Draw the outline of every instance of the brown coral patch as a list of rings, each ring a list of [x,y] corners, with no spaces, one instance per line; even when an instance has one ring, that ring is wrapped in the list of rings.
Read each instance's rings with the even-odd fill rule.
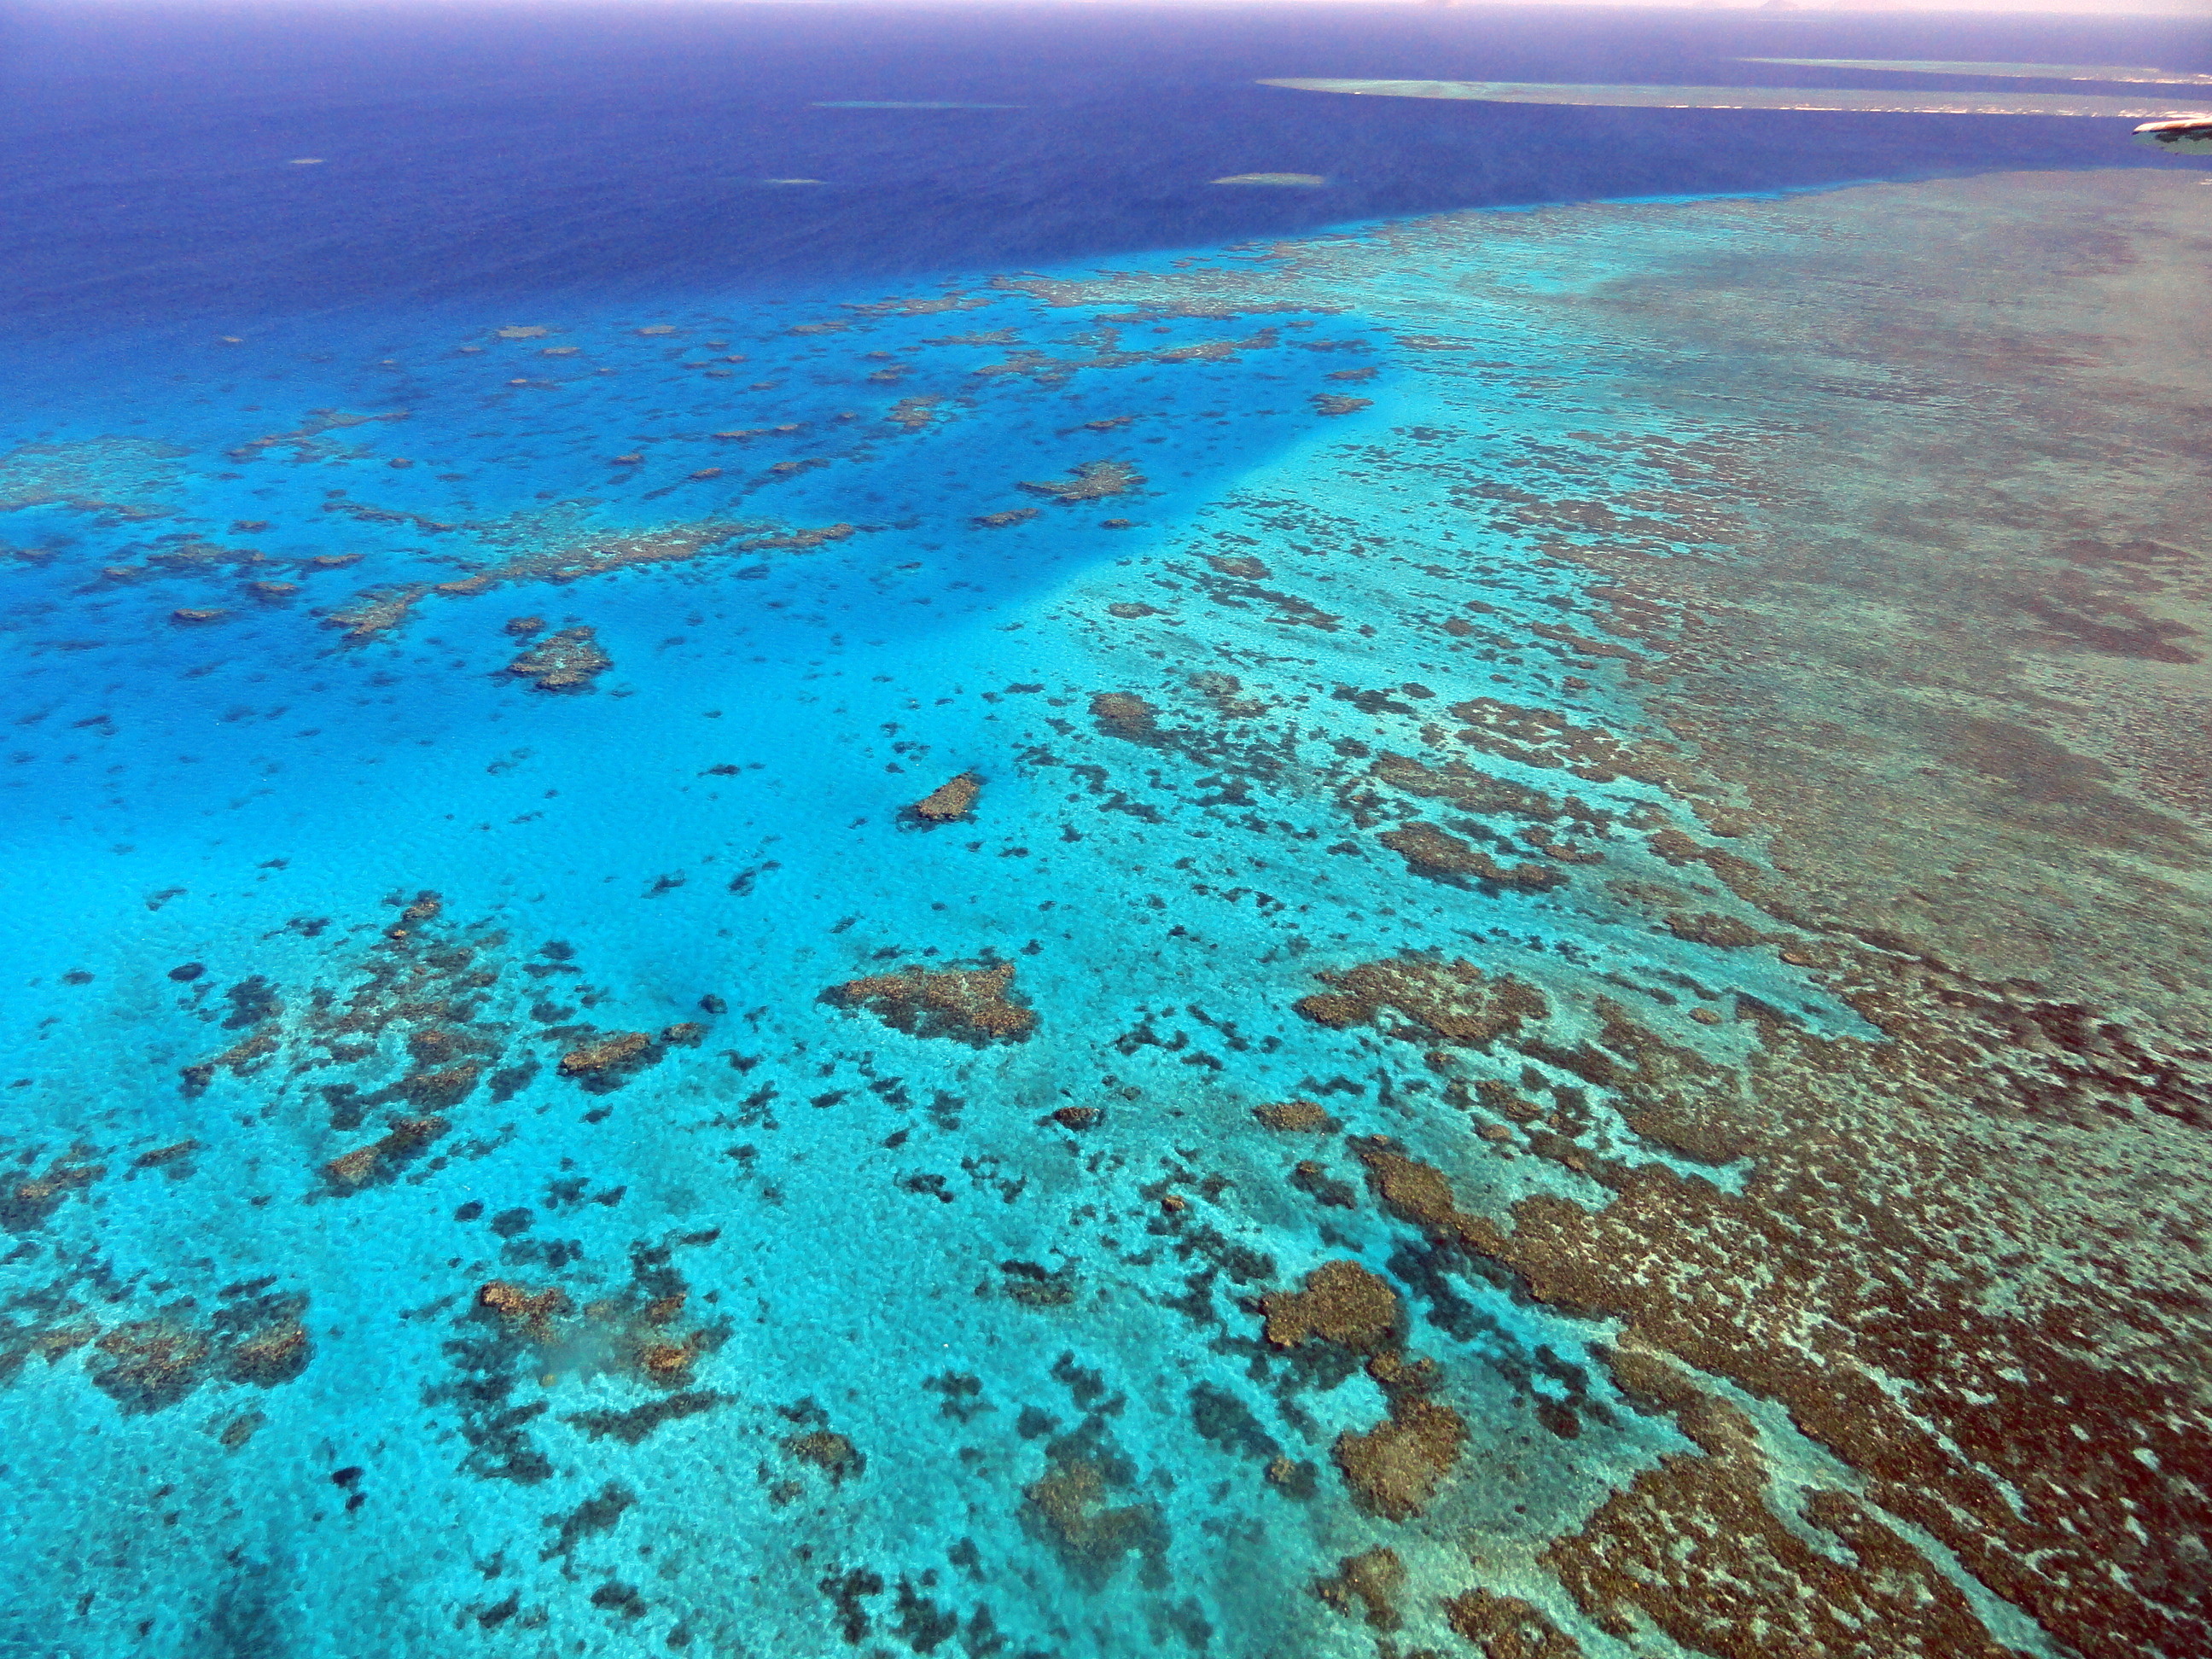
[[[1164,1528],[1154,1507],[1145,1503],[1116,1506],[1109,1503],[1107,1472],[1097,1459],[1075,1452],[1055,1456],[1050,1468],[1041,1479],[1024,1488],[1024,1520],[1034,1531],[1042,1534],[1077,1580],[1094,1589],[1102,1586],[1127,1556],[1133,1552],[1151,1560],[1163,1549]]]
[[[82,1146],[64,1157],[53,1159],[43,1174],[17,1178],[0,1187],[0,1227],[10,1232],[22,1232],[43,1224],[70,1194],[87,1188],[107,1173],[105,1165],[90,1162],[92,1149]]]
[[[938,787],[908,809],[913,817],[930,825],[957,822],[970,815],[980,796],[983,781],[979,774],[970,771],[963,773]]]
[[[667,1395],[628,1409],[593,1411],[565,1415],[562,1419],[594,1440],[608,1437],[625,1445],[639,1445],[665,1423],[702,1413],[730,1402],[731,1396],[702,1389]]]
[[[564,1291],[556,1285],[532,1294],[519,1283],[505,1280],[491,1280],[479,1288],[476,1298],[477,1305],[522,1332],[532,1341],[549,1341],[553,1333],[553,1320],[571,1311],[573,1304]]]
[[[1431,1502],[1439,1484],[1457,1463],[1468,1431],[1459,1414],[1449,1407],[1419,1395],[1394,1400],[1389,1416],[1368,1431],[1340,1435],[1330,1453],[1360,1507],[1385,1519],[1403,1522],[1419,1515]]]
[[[1372,1024],[1387,1036],[1411,1042],[1480,1047],[1517,1030],[1525,1021],[1545,1019],[1550,1010],[1540,991],[1509,975],[1491,980],[1465,959],[1430,958],[1408,955],[1316,975],[1329,990],[1299,1000],[1293,1006],[1304,1018],[1334,1030]]]
[[[653,1048],[654,1040],[649,1032],[616,1032],[563,1054],[557,1068],[562,1075],[573,1077],[606,1073],[629,1068],[641,1063]]]
[[[1397,1629],[1402,1621],[1395,1600],[1406,1583],[1407,1574],[1402,1561],[1394,1550],[1379,1547],[1340,1559],[1336,1574],[1313,1582],[1313,1594],[1340,1613],[1350,1613],[1358,1607],[1370,1627],[1385,1631]]]
[[[1799,1507],[1804,1523],[1841,1547],[1815,1548],[1773,1512],[1766,1468],[1752,1425],[1739,1412],[1693,1388],[1680,1373],[1645,1354],[1626,1350],[1615,1358],[1622,1383],[1670,1409],[1705,1455],[1669,1456],[1611,1497],[1579,1533],[1553,1540],[1541,1559],[1602,1629],[1624,1631],[1635,1613],[1692,1651],[1746,1659],[1778,1652],[1810,1656],[1925,1655],[1933,1659],[2014,1659],[2016,1650],[1991,1638],[1959,1588],[1859,1500],[1831,1488],[1813,1490]]]
[[[1554,868],[1529,861],[1504,866],[1487,854],[1431,824],[1417,821],[1377,836],[1383,845],[1401,855],[1410,873],[1460,888],[1485,884],[1540,890],[1558,884],[1565,878]]]
[[[104,1334],[96,1342],[88,1373],[94,1385],[117,1401],[127,1413],[151,1413],[179,1402],[204,1381],[214,1345],[206,1333],[167,1316],[122,1324]]]
[[[479,527],[479,533],[493,542],[521,542],[533,550],[444,582],[417,581],[364,591],[325,619],[356,641],[374,638],[407,622],[422,602],[434,596],[472,597],[509,585],[541,582],[563,584],[621,569],[686,562],[712,554],[781,550],[805,550],[857,534],[857,526],[845,523],[779,532],[755,524],[708,520],[621,532],[598,532],[562,522],[526,518]],[[403,520],[410,517],[356,506],[356,517]],[[426,528],[450,532],[453,525],[425,525]],[[642,458],[627,455],[617,459],[634,464]]]
[[[1754,1171],[1739,1194],[1657,1164],[1598,1166],[1614,1198],[1597,1212],[1553,1196],[1517,1203],[1510,1233],[1461,1211],[1443,1174],[1376,1141],[1356,1146],[1387,1206],[1432,1234],[1511,1267],[1543,1302],[1624,1322],[1631,1340],[1788,1406],[1796,1425],[1863,1473],[1867,1502],[1935,1535],[1984,1583],[2085,1655],[2194,1654],[2212,1626],[2169,1588],[2190,1575],[2173,1543],[2212,1528],[2212,1509],[2189,1475],[2212,1437],[2212,1416],[2188,1389],[2101,1352],[2115,1328],[2148,1331],[2202,1302],[2144,1279],[2152,1267],[2095,1250],[2093,1279],[2016,1249],[2017,1200],[1989,1178],[1984,1145],[2024,1129],[2037,1137],[2140,1136],[2156,1122],[2212,1122],[2202,1090],[2128,1046],[2123,1030],[1966,990],[1926,971],[1936,998],[1862,993],[1860,1011],[1888,1029],[1881,1046],[1823,1043],[1763,1014],[1751,1088],[1608,1013],[1606,1044],[1626,1060],[1611,1079],[1639,1132],[1702,1157],[1753,1157]],[[1844,1632],[1871,1619],[1886,1651],[1989,1651],[1916,1547],[1840,1495],[1819,1498],[1807,1518],[1845,1545],[1859,1564],[1841,1577],[1756,1506],[1752,1449],[1715,1446],[1692,1467],[1664,1466],[1555,1549],[1554,1566],[1596,1610],[1663,1595],[1705,1652],[1764,1653],[1751,1632],[1785,1619],[1798,1652],[1856,1656],[1872,1650]],[[1743,1540],[1744,1564],[1711,1556],[1712,1576],[1654,1565],[1684,1530]],[[1990,1267],[1993,1263],[2025,1311],[1987,1305]],[[1698,1407],[1698,1424],[1747,1437],[1733,1413]],[[1624,1386],[1663,1395],[1664,1372],[1623,1371]]]
[[[1398,1345],[1401,1325],[1398,1296],[1389,1283],[1353,1261],[1341,1260],[1324,1263],[1309,1274],[1304,1289],[1296,1292],[1275,1291],[1261,1298],[1266,1339],[1279,1347],[1294,1347],[1316,1336],[1359,1352],[1373,1352]]]
[[[324,1171],[333,1189],[345,1194],[389,1178],[429,1143],[447,1133],[452,1126],[446,1118],[433,1116],[397,1119],[389,1131],[377,1140],[333,1159],[324,1165]]]
[[[1134,694],[1118,692],[1093,693],[1089,709],[1102,732],[1137,743],[1152,744],[1158,735],[1158,713],[1152,704]]]
[[[1279,1131],[1300,1133],[1332,1132],[1339,1127],[1337,1121],[1318,1103],[1300,1099],[1254,1108],[1253,1115],[1264,1127]]]
[[[1766,936],[1738,920],[1708,912],[1692,915],[1671,912],[1663,918],[1667,929],[1677,938],[1691,942],[1726,949],[1745,948],[1764,942]]]
[[[1561,1631],[1535,1607],[1526,1601],[1479,1588],[1442,1603],[1451,1630],[1480,1650],[1484,1659],[1582,1659],[1583,1650],[1578,1642]]]
[[[313,1355],[313,1346],[304,1323],[294,1318],[264,1328],[232,1346],[225,1357],[225,1374],[233,1380],[269,1388],[289,1381],[302,1373]]]
[[[901,399],[886,413],[885,419],[909,432],[923,430],[932,423],[942,398],[933,396],[911,396]]]
[[[1079,463],[1066,479],[1022,482],[1018,487],[1028,493],[1047,495],[1070,504],[1110,497],[1139,489],[1146,480],[1128,463],[1114,459]]]
[[[918,1036],[947,1038],[980,1048],[993,1042],[1025,1042],[1038,1024],[1034,1010],[1011,999],[1015,965],[1010,963],[966,969],[927,969],[915,965],[893,974],[873,975],[834,986],[824,994],[826,1000],[848,1008],[865,1007],[894,1028]]]
[[[846,1478],[864,1473],[866,1460],[846,1435],[822,1428],[791,1437],[783,1442],[784,1451],[797,1460],[819,1468],[829,1476],[833,1485],[841,1485]]]
[[[597,642],[593,629],[580,626],[559,631],[516,657],[506,668],[508,672],[533,681],[538,690],[556,692],[587,690],[595,678],[614,666],[613,659]]]

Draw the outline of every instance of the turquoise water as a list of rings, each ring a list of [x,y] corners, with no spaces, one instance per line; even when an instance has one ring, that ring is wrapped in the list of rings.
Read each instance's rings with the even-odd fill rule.
[[[566,1650],[687,1635],[724,1652],[830,1651],[832,1627],[1006,1652],[1355,1650],[1364,1638],[1304,1590],[1335,1559],[1384,1539],[1449,1583],[1455,1531],[1540,1541],[1674,1433],[1621,1407],[1583,1350],[1592,1328],[1540,1311],[1350,1200],[1358,1166],[1251,1113],[1298,1097],[1419,1153],[1464,1138],[1464,1109],[1288,1007],[1325,970],[1403,951],[1468,958],[1535,986],[1599,971],[1639,1011],[1721,1054],[1735,1041],[1678,1018],[1724,982],[1839,1030],[1856,1023],[1784,965],[1659,935],[1571,862],[1559,885],[1413,882],[1371,832],[1424,809],[1375,797],[1371,756],[1440,757],[1435,711],[1480,697],[1635,731],[1635,690],[1601,659],[1579,684],[1507,641],[1576,621],[1587,577],[1509,537],[1441,526],[1410,450],[1498,482],[1597,418],[1620,435],[1664,424],[1618,401],[1596,343],[1528,330],[1506,301],[1455,314],[1448,351],[1404,347],[1440,274],[1402,264],[1339,308],[1212,316],[955,282],[957,307],[908,316],[872,290],[754,304],[354,319],[113,353],[141,372],[108,388],[58,386],[9,469],[12,513],[9,954],[30,970],[6,1012],[21,1167],[60,1172],[18,1252],[18,1410],[47,1428],[11,1452],[15,1642],[185,1644],[191,1632],[313,1628],[318,1651],[392,1652],[475,1624]],[[1395,1273],[1487,1468],[1418,1533],[1310,1497],[1335,1438],[1382,1413],[1375,1383],[1271,1354],[1244,1304],[1341,1257]],[[912,1036],[820,994],[905,965],[1009,963],[1036,1026],[1022,1042]],[[361,595],[696,525],[752,526],[686,560],[421,599],[396,627],[358,640],[334,623]],[[1573,843],[1619,874],[1664,792],[1622,775],[1498,763],[1509,784],[1582,803]],[[547,691],[510,672],[515,617],[592,629],[613,664],[585,691]],[[607,1033],[691,1026],[630,1074],[562,1076],[561,1056]],[[150,1368],[55,1336],[146,1320],[193,1334]],[[1073,1531],[1042,1517],[1039,1483],[1078,1463],[1107,1474]],[[298,1319],[310,1358],[274,1382],[226,1355]],[[969,821],[927,827],[901,811],[961,772],[983,780]],[[1021,489],[1126,461],[1143,482],[1090,502]],[[488,1282],[567,1298],[537,1333],[479,1304]],[[1484,1201],[1594,1183],[1524,1158]],[[1471,1070],[1577,1092],[1572,1073],[1470,1052]],[[1450,820],[1520,867],[1515,811]],[[1146,699],[1156,726],[1099,718],[1098,693]],[[1275,269],[1257,249],[1206,260],[1233,284]],[[818,1466],[790,1448],[826,1430],[854,1452]],[[843,539],[743,551],[797,530],[850,524]],[[674,1374],[639,1358],[664,1334],[687,1349]],[[1577,1440],[1542,1427],[1545,1401],[1578,1413]]]

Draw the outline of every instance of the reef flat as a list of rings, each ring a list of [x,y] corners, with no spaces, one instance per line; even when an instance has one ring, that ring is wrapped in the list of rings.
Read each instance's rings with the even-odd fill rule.
[[[1589,85],[1451,81],[1322,78],[1267,78],[1258,83],[1292,90],[1352,95],[1582,106],[1979,115],[2004,115],[2149,118],[2189,112],[2195,106],[2148,96],[1994,92],[1939,92],[1749,86]]]
[[[1973,76],[2000,78],[2079,80],[2124,83],[2212,85],[2212,76],[2130,65],[1962,62],[1942,60],[1898,60],[1751,57],[1739,61],[1762,64],[1893,73]]]
[[[2212,1132],[2205,485],[2207,191],[2181,169],[1990,176],[1781,198],[1461,213],[1095,270],[963,274],[908,292],[371,320],[167,349],[163,373],[40,388],[0,468],[8,687],[6,1118],[0,1407],[10,1444],[0,1629],[27,1650],[575,1653],[1354,1656],[2196,1656],[2207,1648],[2206,1134]]]

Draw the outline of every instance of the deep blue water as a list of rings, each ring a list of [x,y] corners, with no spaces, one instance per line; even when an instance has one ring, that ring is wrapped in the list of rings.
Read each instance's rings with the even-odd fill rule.
[[[684,7],[644,4],[435,8],[18,7],[0,22],[1,254],[10,276],[0,322],[72,331],[180,316],[253,315],[434,297],[641,292],[705,280],[750,288],[860,275],[988,268],[1285,234],[1333,222],[1474,205],[1771,188],[1983,167],[2154,164],[2115,142],[2119,123],[1573,109],[1323,98],[1255,86],[1257,77],[1303,76],[1820,84],[1819,72],[1728,64],[1733,55],[1924,58],[1935,48],[1971,61],[2138,62],[2205,69],[2204,29],[2179,21],[1819,19],[1572,9],[1291,8]],[[1330,175],[1325,191],[1220,191],[1206,180],[1254,169]],[[889,99],[1007,103],[1016,109],[902,112],[813,109],[813,101]],[[763,188],[768,177],[821,177],[823,189]]]

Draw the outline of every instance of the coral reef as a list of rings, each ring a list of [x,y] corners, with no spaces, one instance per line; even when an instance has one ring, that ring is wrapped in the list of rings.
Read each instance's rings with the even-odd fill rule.
[[[1345,1433],[1333,1444],[1331,1455],[1358,1506],[1384,1519],[1403,1522],[1424,1512],[1433,1498],[1437,1486],[1457,1463],[1468,1431],[1459,1414],[1449,1407],[1414,1394],[1394,1398],[1389,1417],[1366,1431]]]
[[[909,432],[918,432],[929,427],[937,417],[939,408],[944,400],[937,396],[916,395],[900,398],[885,415],[885,419]]]
[[[983,781],[980,775],[971,771],[963,773],[944,783],[907,809],[914,817],[931,825],[960,821],[970,816],[979,798]]]
[[[1308,1100],[1297,1099],[1286,1102],[1265,1105],[1254,1109],[1253,1115],[1264,1127],[1279,1131],[1304,1133],[1334,1133],[1340,1125],[1319,1103]]]
[[[1041,481],[1024,481],[1018,487],[1029,493],[1047,495],[1067,503],[1079,503],[1127,493],[1142,487],[1146,481],[1129,463],[1115,460],[1099,460],[1078,464],[1068,478]]]
[[[994,1042],[1022,1042],[1033,1034],[1038,1021],[1033,1009],[1012,1000],[1014,964],[1009,963],[962,969],[929,969],[913,965],[896,973],[869,976],[834,986],[823,994],[833,1005],[867,1009],[889,1025],[917,1036],[945,1038],[980,1048]]]
[[[1505,867],[1488,854],[1431,824],[1416,822],[1380,835],[1376,839],[1402,857],[1410,872],[1447,884],[1464,887],[1481,884],[1540,890],[1556,885],[1564,879],[1559,870],[1529,861]]]
[[[341,1191],[350,1191],[392,1176],[398,1167],[451,1129],[450,1121],[440,1116],[396,1119],[389,1131],[378,1140],[334,1158],[324,1166],[331,1186]]]
[[[847,1436],[825,1429],[817,1429],[787,1438],[782,1447],[793,1458],[823,1470],[834,1485],[841,1485],[848,1477],[864,1473],[866,1460]]]
[[[1397,1629],[1402,1622],[1396,1599],[1405,1588],[1407,1576],[1404,1563],[1395,1552],[1386,1547],[1376,1547],[1341,1559],[1334,1576],[1314,1581],[1313,1594],[1340,1613],[1351,1613],[1357,1607],[1369,1626],[1383,1631]]]
[[[1524,1601],[1479,1588],[1445,1601],[1443,1605],[1451,1630],[1480,1651],[1483,1659],[1583,1659],[1583,1650],[1577,1641],[1563,1632],[1535,1607]]]
[[[1397,1292],[1386,1281],[1353,1261],[1334,1261],[1322,1265],[1308,1276],[1304,1288],[1297,1292],[1273,1292],[1261,1299],[1267,1340],[1280,1347],[1293,1347],[1316,1336],[1359,1352],[1373,1352],[1398,1346],[1401,1330]]]
[[[1481,1047],[1516,1032],[1525,1021],[1546,1019],[1550,1007],[1540,992],[1510,975],[1490,979],[1467,960],[1405,956],[1315,975],[1330,989],[1298,1000],[1295,1011],[1316,1024],[1338,1030],[1372,1025],[1389,1036],[1412,1042]],[[1408,1024],[1390,1022],[1394,1015]]]
[[[419,581],[364,591],[325,619],[356,641],[377,637],[406,623],[426,599],[472,597],[507,586],[542,582],[563,584],[622,569],[682,562],[711,554],[783,550],[802,551],[854,536],[859,527],[848,522],[782,532],[763,524],[709,520],[624,532],[595,531],[567,514],[552,514],[473,527],[480,537],[489,543],[520,542],[532,550],[501,563],[475,569],[465,576],[441,581]]]
[[[1156,1563],[1164,1547],[1164,1528],[1155,1507],[1148,1504],[1111,1504],[1107,1470],[1099,1457],[1078,1444],[1055,1443],[1048,1472],[1024,1489],[1024,1517],[1033,1531],[1042,1535],[1079,1582],[1093,1590],[1103,1586],[1127,1556],[1135,1553],[1146,1564],[1148,1579],[1159,1576]]]
[[[477,1305],[522,1330],[532,1340],[541,1343],[550,1340],[556,1319],[572,1311],[572,1305],[565,1292],[556,1285],[533,1294],[520,1285],[507,1280],[493,1280],[480,1287],[476,1296]]]
[[[1092,694],[1089,709],[1102,732],[1133,742],[1151,743],[1158,736],[1158,710],[1144,698],[1130,693],[1105,692]]]
[[[507,667],[506,672],[532,680],[539,690],[555,692],[587,690],[596,678],[614,666],[613,660],[597,642],[593,629],[580,625],[556,632],[519,655]]]
[[[633,1068],[649,1061],[655,1044],[653,1036],[645,1032],[616,1032],[568,1051],[559,1060],[557,1069],[562,1076],[574,1077],[608,1073]]]

